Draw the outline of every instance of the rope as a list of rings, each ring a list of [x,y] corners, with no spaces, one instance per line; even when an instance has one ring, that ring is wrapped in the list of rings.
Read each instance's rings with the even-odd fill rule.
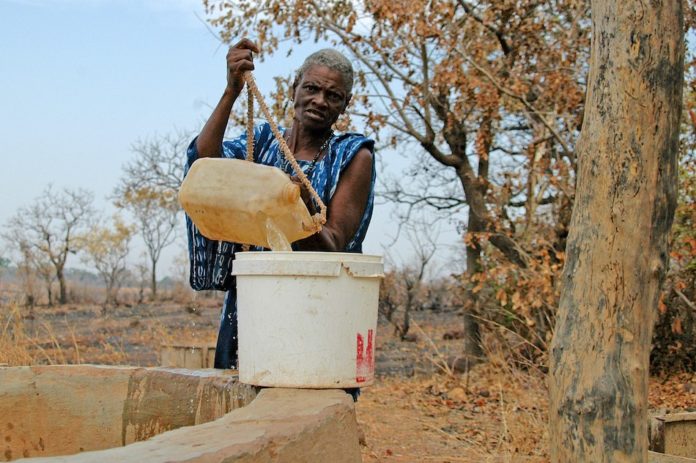
[[[247,87],[248,106],[247,109],[247,161],[253,161],[254,126],[253,113],[254,96],[259,105],[271,128],[273,134],[278,142],[282,154],[290,164],[296,173],[302,183],[319,206],[319,212],[311,217],[314,225],[313,230],[316,232],[321,231],[322,225],[326,223],[327,210],[326,206],[297,162],[275,123],[250,71],[244,72],[244,77]]]
[[[252,162],[254,161],[254,129],[253,122],[254,116],[253,111],[254,101],[254,97],[253,93],[247,90],[247,125],[246,129],[247,139],[246,156],[246,160]]]

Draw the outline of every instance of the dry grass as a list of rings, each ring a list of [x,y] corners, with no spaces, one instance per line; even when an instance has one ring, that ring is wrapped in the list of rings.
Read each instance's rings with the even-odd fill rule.
[[[159,356],[161,345],[174,342],[197,344],[214,342],[217,330],[219,301],[206,299],[202,301],[189,301],[185,304],[162,302],[150,305],[109,307],[98,304],[71,305],[48,307],[36,307],[32,310],[14,303],[0,307],[0,365],[14,366],[42,364],[77,364],[86,363],[97,364],[154,366],[159,364]]]
[[[363,462],[463,461],[472,462],[547,462],[546,404],[545,390],[536,378],[530,378],[524,383],[489,364],[482,364],[473,368],[468,379],[463,376],[451,379],[440,376],[403,379],[385,378],[372,387],[366,389],[357,404],[358,418],[366,436],[366,445],[363,449]]]
[[[366,445],[362,448],[364,462],[540,462],[548,461],[547,394],[544,374],[533,368],[523,369],[510,366],[504,346],[491,342],[487,343],[488,362],[474,367],[467,373],[457,373],[447,366],[446,359],[461,352],[463,340],[443,340],[444,333],[457,327],[458,315],[417,313],[415,325],[418,338],[417,342],[402,342],[388,327],[380,326],[377,338],[377,361],[403,365],[402,375],[378,377],[375,385],[364,389],[356,408],[360,425],[366,436]],[[198,297],[182,303],[163,302],[141,306],[104,307],[100,305],[74,305],[35,308],[31,317],[29,310],[16,304],[0,307],[0,364],[15,365],[74,363],[158,365],[160,345],[173,342],[197,344],[214,342],[221,303],[219,298]],[[656,378],[651,381],[650,402],[653,408],[677,409],[696,405],[696,376],[692,374],[663,379]]]
[[[11,305],[2,320],[2,328],[0,332],[0,364],[12,366],[21,365],[28,365],[37,363],[32,349],[29,348],[30,341],[24,328],[23,319],[16,305]]]
[[[445,333],[456,328],[460,320],[454,313],[448,316],[417,313],[419,320],[412,323],[418,340],[413,343],[400,342],[395,334],[386,326],[378,330],[378,351],[392,350],[399,357],[412,357],[414,362],[427,364],[413,370],[413,374],[405,373],[406,377],[379,377],[374,386],[364,389],[356,407],[359,422],[365,434],[366,444],[363,448],[363,461],[368,462],[543,462],[548,461],[546,420],[547,408],[545,377],[536,370],[522,370],[508,365],[504,353],[497,345],[489,343],[487,354],[489,362],[472,367],[467,374],[453,371],[447,360],[462,354],[463,339],[443,340]],[[432,368],[426,368],[429,362]]]
[[[2,308],[2,331],[0,331],[0,364],[11,366],[16,366],[40,364],[81,364],[80,347],[73,328],[68,325],[66,333],[69,337],[68,342],[61,338],[65,336],[57,334],[55,327],[45,321],[36,321],[33,315],[24,315],[18,305],[14,304]],[[32,324],[32,329],[27,325]]]

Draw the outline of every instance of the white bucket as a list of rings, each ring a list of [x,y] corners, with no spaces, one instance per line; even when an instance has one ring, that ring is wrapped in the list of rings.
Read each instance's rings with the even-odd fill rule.
[[[245,252],[237,254],[233,266],[233,273],[237,278],[239,343],[239,376],[241,382],[262,386],[309,388],[344,388],[369,386],[374,380],[374,353],[380,280],[383,276],[383,262],[380,256],[346,253],[302,252]]]

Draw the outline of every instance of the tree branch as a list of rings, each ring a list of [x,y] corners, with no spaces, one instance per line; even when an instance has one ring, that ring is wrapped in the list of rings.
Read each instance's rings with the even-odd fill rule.
[[[512,49],[505,38],[502,32],[498,29],[494,27],[489,23],[485,21],[474,13],[472,8],[463,0],[458,0],[457,3],[463,8],[467,15],[473,19],[480,24],[494,35],[499,43],[504,54],[507,55],[512,51]]]
[[[502,93],[521,102],[529,111],[537,116],[545,127],[550,131],[566,153],[567,155],[571,156],[572,152],[553,125],[549,123],[546,119],[532,104],[527,101],[525,97],[518,95],[510,90],[503,87],[492,75],[492,74],[477,63],[471,58],[460,50],[456,49],[455,51],[465,59],[480,72],[485,75],[496,88]]]

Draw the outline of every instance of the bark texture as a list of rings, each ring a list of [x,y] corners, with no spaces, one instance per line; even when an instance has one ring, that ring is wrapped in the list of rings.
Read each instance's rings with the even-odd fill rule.
[[[571,220],[557,325],[552,345],[550,385],[550,442],[553,463],[646,462],[648,458],[647,407],[648,368],[653,320],[660,288],[668,261],[668,234],[673,218],[676,200],[676,169],[683,75],[683,17],[681,1],[592,0],[592,48],[584,121],[577,147],[579,167],[576,200]]]

